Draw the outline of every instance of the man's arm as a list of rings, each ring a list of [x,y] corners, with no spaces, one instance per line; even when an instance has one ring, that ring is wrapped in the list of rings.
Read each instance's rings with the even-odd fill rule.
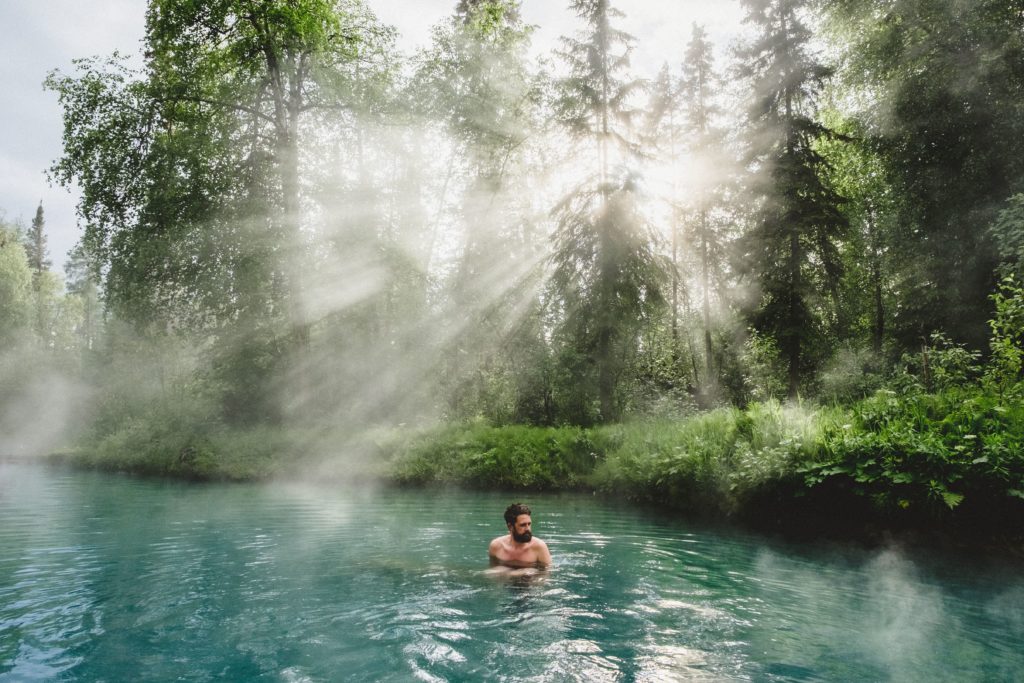
[[[498,560],[498,552],[500,548],[501,542],[501,536],[492,540],[489,545],[488,553],[491,560]]]
[[[552,564],[552,558],[549,550],[545,542],[539,539],[535,539],[538,545],[538,563],[546,568]]]

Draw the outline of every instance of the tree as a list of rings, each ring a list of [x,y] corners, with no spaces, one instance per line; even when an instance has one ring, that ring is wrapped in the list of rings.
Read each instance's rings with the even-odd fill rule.
[[[24,339],[32,317],[32,272],[29,267],[24,248],[15,230],[10,226],[0,221],[0,345],[5,351],[15,347]]]
[[[424,54],[412,88],[420,104],[443,129],[443,139],[450,147],[443,191],[453,195],[453,219],[459,227],[459,244],[445,292],[446,325],[456,328],[447,349],[444,378],[453,415],[476,414],[484,404],[495,408],[482,412],[497,421],[510,419],[517,397],[492,395],[497,391],[513,394],[515,385],[510,376],[514,358],[507,353],[505,336],[525,329],[516,318],[528,314],[533,293],[532,265],[535,260],[520,228],[529,220],[529,207],[508,177],[520,168],[528,139],[536,129],[535,112],[539,97],[537,79],[526,66],[531,29],[521,22],[518,0],[481,0],[460,4],[454,16],[435,29],[433,46]]]
[[[328,141],[357,113],[367,110],[386,78],[387,52],[392,37],[357,0],[221,0],[201,4],[182,0],[152,0],[147,15],[146,70],[135,72],[118,59],[80,62],[77,78],[52,74],[48,84],[58,92],[65,109],[65,151],[52,172],[62,184],[80,183],[84,191],[80,211],[86,225],[85,246],[103,262],[106,299],[114,311],[153,334],[189,332],[207,337],[211,363],[222,386],[242,388],[226,401],[240,417],[274,417],[270,390],[289,357],[298,356],[299,396],[312,400],[309,347],[312,319],[303,282],[315,255],[303,203],[311,200],[303,185],[303,143]]]
[[[802,0],[744,0],[749,20],[761,33],[744,52],[746,74],[752,81],[754,101],[750,111],[751,158],[759,199],[755,223],[741,241],[746,269],[760,290],[751,318],[754,328],[774,338],[787,366],[788,396],[797,397],[803,379],[814,365],[813,342],[822,340],[829,313],[837,307],[841,265],[837,244],[847,230],[847,221],[838,208],[842,198],[826,183],[826,164],[815,143],[832,133],[814,118],[816,100],[830,71],[812,59],[806,48],[811,35],[799,16],[807,4]]]
[[[96,348],[103,319],[103,310],[99,286],[100,278],[97,259],[88,252],[84,245],[79,244],[69,253],[65,268],[67,297],[78,298],[81,312],[81,323],[75,331],[79,339],[79,348],[85,351],[91,351]]]
[[[562,346],[563,363],[572,382],[571,390],[581,393],[576,420],[589,420],[585,410],[586,395],[595,387],[602,421],[615,420],[620,413],[617,392],[627,360],[636,350],[636,333],[663,302],[664,263],[654,254],[652,232],[637,209],[635,175],[628,165],[636,149],[632,126],[635,113],[629,98],[644,85],[627,74],[632,36],[612,26],[612,20],[622,15],[605,0],[575,0],[571,5],[587,27],[577,39],[564,38],[565,50],[561,53],[569,66],[569,75],[561,81],[558,115],[574,139],[591,144],[597,153],[586,178],[553,211],[558,224],[555,236],[552,281],[555,300],[563,318],[558,331]]]
[[[24,247],[29,266],[32,272],[32,284],[34,303],[33,329],[44,347],[50,347],[52,327],[57,318],[58,300],[61,284],[49,270],[51,262],[47,254],[44,213],[41,201],[25,237]]]
[[[1004,277],[1011,275],[1019,277],[1024,276],[1024,193],[1019,193],[1009,198],[989,228],[1000,257],[1000,265],[999,270]]]
[[[988,296],[996,284],[997,249],[991,234],[979,227],[992,224],[1007,198],[1024,191],[1024,70],[1021,65],[1024,13],[1019,2],[980,0],[969,2],[935,2],[931,0],[895,0],[881,4],[868,0],[842,0],[821,4],[831,23],[833,44],[841,47],[842,79],[848,116],[862,120],[883,164],[898,201],[898,217],[891,238],[902,257],[894,262],[896,305],[893,334],[904,349],[917,346],[935,330],[944,330],[955,341],[983,349],[993,308]]]
[[[705,366],[705,389],[712,394],[717,380],[713,364],[711,297],[716,273],[725,259],[726,246],[721,211],[724,204],[723,192],[734,164],[728,156],[724,131],[717,125],[721,112],[715,101],[716,91],[720,85],[720,79],[714,68],[712,45],[703,27],[695,24],[691,39],[685,52],[679,96],[684,108],[686,138],[690,164],[697,169],[691,176],[694,218],[692,225],[692,240],[698,255]]]
[[[290,321],[300,347],[307,346],[310,322],[305,310],[302,282],[307,246],[301,227],[301,187],[300,156],[307,117],[313,112],[331,111],[335,117],[365,105],[357,99],[356,79],[371,77],[375,61],[380,61],[390,34],[377,26],[374,19],[356,0],[279,0],[268,2],[233,0],[205,3],[200,10],[180,0],[154,0],[147,14],[147,38],[151,51],[151,69],[158,74],[156,100],[164,105],[207,105],[218,115],[237,119],[236,128],[250,146],[250,159],[265,158],[273,175],[272,200],[268,206],[280,223],[280,269]]]
[[[822,141],[818,147],[828,161],[829,182],[846,200],[840,207],[852,227],[842,248],[843,267],[842,306],[837,315],[838,338],[855,339],[866,334],[875,359],[880,360],[885,340],[890,339],[894,261],[893,246],[898,209],[898,201],[884,161],[861,122],[845,118],[833,111],[829,113],[831,127],[843,134],[843,139]]]
[[[48,257],[47,248],[47,238],[45,232],[45,221],[42,203],[40,202],[25,238],[25,249],[30,268],[36,278],[49,269],[52,263]]]

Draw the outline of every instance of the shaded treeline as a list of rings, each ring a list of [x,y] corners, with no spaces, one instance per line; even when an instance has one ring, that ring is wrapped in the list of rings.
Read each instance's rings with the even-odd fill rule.
[[[930,383],[929,354],[964,347],[988,354],[997,280],[1020,270],[1024,247],[1024,6],[1005,2],[744,0],[747,39],[726,54],[698,26],[677,28],[687,43],[650,82],[630,70],[633,37],[620,29],[622,15],[605,0],[571,0],[580,28],[544,60],[530,58],[531,27],[522,23],[517,0],[462,0],[417,55],[400,56],[394,33],[357,0],[213,1],[150,0],[142,67],[121,57],[80,60],[75,73],[48,78],[64,109],[64,153],[51,169],[55,181],[82,189],[74,290],[84,301],[63,342],[36,322],[36,345],[74,358],[95,395],[91,422],[98,435],[116,433],[148,413],[189,430],[216,424],[356,424],[480,418],[495,424],[582,425],[781,397],[859,398],[882,386],[898,364],[923,364],[922,382]],[[41,231],[19,240],[7,228],[0,238],[3,335],[32,328],[32,297],[48,271]],[[102,330],[94,302],[102,291]]]

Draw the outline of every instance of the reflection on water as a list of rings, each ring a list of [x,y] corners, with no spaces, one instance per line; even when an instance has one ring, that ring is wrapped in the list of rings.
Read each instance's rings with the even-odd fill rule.
[[[63,680],[457,681],[890,680],[1015,680],[1024,676],[1024,579],[1015,570],[934,558],[923,560],[894,549],[878,552],[779,545],[736,532],[715,532],[582,496],[532,496],[535,528],[554,553],[554,569],[528,577],[488,573],[487,543],[505,528],[500,515],[511,498],[494,494],[339,490],[317,486],[190,485],[0,464],[0,681]]]

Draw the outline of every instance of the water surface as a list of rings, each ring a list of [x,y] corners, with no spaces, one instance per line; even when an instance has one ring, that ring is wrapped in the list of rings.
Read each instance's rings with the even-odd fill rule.
[[[43,680],[435,681],[912,680],[1020,680],[1024,675],[1024,577],[1012,567],[953,558],[915,556],[894,548],[880,551],[779,544],[738,532],[715,530],[582,495],[531,495],[535,533],[547,541],[555,558],[554,570],[535,580],[500,580],[485,574],[487,542],[504,531],[501,513],[513,497],[501,494],[373,491],[311,485],[194,485],[0,463],[0,681]]]

